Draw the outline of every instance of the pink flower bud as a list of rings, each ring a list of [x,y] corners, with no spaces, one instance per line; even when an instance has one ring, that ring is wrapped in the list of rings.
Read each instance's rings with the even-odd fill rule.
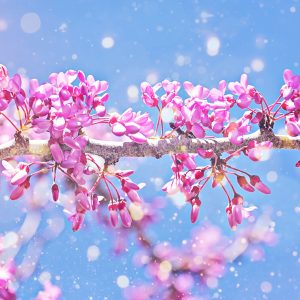
[[[232,216],[235,221],[237,224],[241,224],[243,216],[242,215],[242,205],[240,204],[236,205],[233,205],[232,208]]]
[[[12,200],[16,200],[22,196],[24,192],[24,185],[20,185],[18,186],[11,192],[10,199]]]
[[[263,183],[261,181],[259,176],[255,175],[254,175],[250,177],[250,181],[251,185],[255,187],[256,189],[265,194],[270,194],[271,192],[269,188]]]
[[[139,195],[136,191],[137,190],[129,190],[127,193],[128,198],[134,203],[137,204],[141,204],[143,201]]]
[[[233,197],[232,202],[234,205],[238,205],[243,204],[243,197],[240,195],[236,193],[234,195],[234,199]]]
[[[118,208],[120,215],[120,216],[123,226],[128,227],[130,227],[132,222],[132,219],[130,215],[126,206],[126,202],[123,200],[121,200],[118,204]]]
[[[254,188],[248,183],[247,179],[243,176],[237,176],[237,180],[239,185],[245,190],[249,192],[254,192]]]
[[[191,200],[192,208],[190,218],[191,218],[191,222],[194,223],[195,223],[198,217],[199,212],[201,204],[201,202],[199,198],[197,197]]]
[[[72,230],[74,231],[78,231],[81,227],[83,223],[84,219],[84,213],[78,213],[77,211],[77,213],[73,215],[71,219],[72,221]]]
[[[57,184],[55,183],[54,182],[51,188],[53,201],[57,201],[59,197],[59,188]]]
[[[117,204],[113,203],[111,204],[109,204],[108,207],[109,210],[111,223],[113,227],[116,227],[118,223]]]
[[[232,206],[228,206],[226,209],[226,211],[228,222],[230,226],[233,230],[235,230],[237,225],[236,221],[232,213]]]

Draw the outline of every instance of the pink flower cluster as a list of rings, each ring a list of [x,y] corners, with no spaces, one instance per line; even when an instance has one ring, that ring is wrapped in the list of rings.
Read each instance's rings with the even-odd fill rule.
[[[115,210],[119,212],[125,226],[130,226],[131,219],[126,207],[124,197],[121,197],[116,187],[107,177],[114,177],[120,181],[125,195],[133,201],[138,202],[142,201],[137,192],[140,187],[132,183],[128,177],[130,172],[126,175],[120,171],[116,173],[106,172],[105,168],[101,166],[89,155],[84,151],[89,139],[84,132],[84,128],[99,124],[106,124],[111,127],[112,133],[118,136],[125,136],[138,143],[143,143],[154,133],[153,124],[147,113],[135,112],[130,109],[126,110],[123,114],[106,112],[105,104],[109,97],[107,92],[108,82],[95,80],[93,76],[85,76],[83,72],[70,70],[64,73],[52,73],[47,83],[40,84],[36,79],[30,80],[28,96],[22,86],[22,79],[19,74],[9,77],[6,67],[0,65],[0,112],[11,124],[15,129],[18,136],[29,130],[33,131],[35,137],[47,135],[49,140],[48,144],[54,162],[45,163],[35,161],[30,163],[2,161],[4,169],[3,173],[14,188],[11,193],[10,199],[15,200],[21,197],[26,189],[30,188],[30,181],[33,176],[52,171],[53,177],[53,183],[51,189],[53,200],[59,202],[60,188],[56,181],[58,171],[68,177],[76,185],[75,196],[75,213],[72,213],[70,219],[73,223],[73,230],[77,230],[81,227],[86,212],[96,210],[101,199],[94,191],[100,183],[105,182],[110,195],[109,204],[109,211],[112,215]],[[15,103],[19,118],[19,126],[4,112],[13,101]],[[86,186],[89,178],[96,176],[96,181],[91,190]],[[38,171],[31,171],[39,167]],[[112,195],[111,189],[116,192]]]
[[[144,267],[147,275],[151,282],[146,282],[137,284],[133,284],[124,291],[125,299],[135,300],[162,299],[191,299],[191,293],[193,299],[204,299],[196,295],[194,288],[200,284],[200,289],[202,292],[196,294],[203,296],[203,286],[211,287],[211,283],[218,285],[218,280],[223,276],[226,271],[226,264],[231,262],[245,254],[251,255],[251,249],[259,250],[260,244],[265,244],[271,246],[275,244],[277,240],[277,236],[269,227],[269,223],[264,222],[260,219],[266,219],[267,215],[265,215],[256,222],[248,225],[230,240],[223,235],[219,228],[208,224],[195,228],[192,234],[191,238],[185,240],[182,246],[176,248],[165,241],[157,245],[151,245],[148,241],[144,246],[134,257],[134,263],[138,268]],[[245,241],[246,247],[241,249],[237,241]],[[142,240],[148,240],[144,235]]]
[[[191,221],[196,222],[201,207],[200,192],[212,178],[212,189],[219,185],[224,191],[228,200],[227,215],[230,226],[235,228],[248,214],[242,202],[234,203],[238,194],[230,178],[236,177],[238,185],[249,193],[256,189],[264,193],[270,193],[269,189],[262,183],[259,177],[230,166],[228,162],[232,157],[244,154],[254,161],[263,160],[265,153],[273,147],[270,141],[259,142],[251,141],[246,146],[244,138],[255,125],[263,132],[272,133],[274,123],[279,120],[285,120],[286,132],[291,136],[298,136],[300,132],[300,76],[295,75],[289,70],[284,71],[284,84],[281,89],[279,97],[273,104],[269,104],[259,91],[253,86],[248,84],[247,74],[242,75],[239,82],[226,82],[221,80],[217,88],[209,88],[186,81],[182,84],[177,81],[164,80],[153,86],[146,82],[141,83],[142,100],[149,107],[157,109],[159,113],[155,127],[148,113],[134,112],[131,107],[122,113],[107,113],[106,109],[108,82],[96,80],[90,75],[86,76],[82,71],[71,71],[50,74],[48,82],[41,84],[35,79],[29,80],[29,92],[25,90],[21,75],[17,74],[10,78],[6,66],[0,65],[0,115],[15,129],[15,138],[21,140],[28,131],[36,138],[48,136],[48,144],[53,160],[47,163],[29,159],[29,163],[25,162],[2,161],[3,172],[13,187],[10,197],[13,201],[20,198],[28,187],[33,176],[51,172],[53,178],[51,190],[54,201],[59,201],[60,193],[57,173],[61,174],[73,182],[75,186],[74,206],[70,219],[73,223],[73,230],[78,230],[82,225],[86,212],[97,210],[100,201],[107,201],[111,222],[115,227],[119,216],[123,225],[127,227],[131,225],[131,217],[126,207],[126,198],[136,203],[142,202],[138,192],[141,186],[133,183],[129,178],[133,171],[108,171],[107,166],[99,165],[92,155],[86,154],[86,147],[89,141],[84,129],[100,124],[107,126],[115,136],[128,138],[137,143],[144,143],[161,129],[161,139],[178,138],[183,134],[188,138],[213,138],[218,135],[228,138],[231,143],[240,147],[236,152],[230,154],[224,159],[212,150],[198,149],[197,154],[172,154],[172,170],[174,174],[171,181],[162,188],[169,193],[180,191],[185,195],[186,201],[191,204]],[[109,196],[104,199],[95,192],[98,185],[104,183]],[[200,156],[211,161],[206,167],[198,167],[195,159]],[[245,110],[240,118],[233,119],[233,109]],[[165,116],[167,112],[171,131],[165,131]],[[10,115],[11,108],[15,109],[17,123]],[[228,191],[223,182],[228,183],[233,196]],[[91,180],[95,181],[91,188],[87,187]],[[119,182],[121,188],[115,186],[114,180]]]
[[[212,180],[212,189],[219,185],[223,189],[228,201],[228,205],[226,209],[227,216],[230,227],[235,229],[238,224],[241,224],[243,218],[249,218],[250,212],[256,208],[254,207],[245,208],[243,198],[236,190],[229,176],[234,176],[239,186],[247,192],[254,192],[255,189],[265,194],[269,194],[270,190],[261,180],[259,176],[250,174],[229,165],[228,161],[233,157],[229,155],[226,159],[221,159],[214,154],[206,153],[199,149],[199,155],[203,157],[211,159],[211,166],[201,167],[197,167],[195,159],[197,155],[185,154],[176,154],[172,156],[173,162],[171,167],[174,174],[169,182],[164,185],[163,190],[169,194],[173,194],[179,191],[184,194],[186,202],[191,203],[191,214],[190,218],[192,223],[196,222],[199,214],[201,204],[200,193],[210,180]],[[249,143],[248,147],[244,148],[245,153],[253,160],[259,160],[259,154],[253,157],[249,152],[253,151],[255,144]],[[260,152],[260,147],[267,147],[264,142],[256,145],[255,151]],[[232,191],[233,197],[231,198],[225,186],[226,181],[229,185],[229,187]],[[245,176],[242,175],[248,175],[249,182]]]
[[[215,88],[209,89],[200,85],[195,86],[190,82],[187,81],[183,83],[184,90],[189,95],[185,100],[178,95],[181,86],[179,82],[175,81],[171,82],[166,80],[151,87],[149,83],[143,82],[141,85],[142,98],[145,104],[150,107],[157,107],[161,114],[164,108],[172,109],[173,113],[174,129],[185,128],[184,132],[187,134],[191,133],[198,138],[204,138],[209,130],[216,134],[223,133],[224,136],[229,136],[231,142],[238,145],[242,142],[243,135],[247,134],[251,128],[251,123],[256,123],[256,115],[253,113],[249,114],[245,113],[244,117],[239,120],[234,122],[230,122],[230,110],[236,103],[241,109],[248,108],[253,99],[257,105],[261,103],[263,98],[260,93],[256,91],[254,87],[248,85],[247,75],[243,74],[240,82],[233,82],[229,83],[228,88],[232,94],[225,94],[227,85],[224,80],[220,81],[218,89]],[[161,118],[159,118],[157,125],[163,126]],[[163,88],[163,94],[158,96],[159,90]],[[236,100],[233,94],[238,96]]]

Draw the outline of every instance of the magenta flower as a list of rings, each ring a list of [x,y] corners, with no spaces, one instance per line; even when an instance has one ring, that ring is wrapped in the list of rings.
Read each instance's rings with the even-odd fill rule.
[[[246,74],[242,74],[241,77],[240,82],[230,82],[228,85],[228,89],[234,94],[238,96],[238,98],[236,102],[239,107],[242,108],[246,108],[250,105],[252,98],[252,96],[250,94],[254,86],[248,85],[248,79]]]
[[[273,143],[269,141],[267,141],[259,143],[255,141],[250,141],[247,146],[246,150],[244,152],[250,159],[254,161],[258,161],[262,159],[266,152],[271,150],[273,145]]]
[[[16,167],[13,167],[10,163],[5,160],[2,160],[2,164],[5,170],[1,173],[10,179],[10,183],[13,185],[20,185],[24,183],[27,180],[29,172],[29,165],[25,163],[18,163]]]
[[[112,128],[112,132],[117,136],[121,136],[125,135],[135,142],[142,143],[146,142],[148,137],[152,136],[154,132],[153,128],[153,124],[150,118],[148,113],[142,114],[139,112],[137,113],[133,112],[131,108],[129,108],[121,115],[115,113],[110,116],[109,124]]]
[[[292,71],[288,69],[285,69],[283,75],[285,85],[283,85],[281,89],[281,93],[284,99],[290,99],[293,95],[295,91],[300,91],[300,76],[294,75]]]
[[[154,87],[150,87],[152,86],[147,82],[142,82],[140,87],[141,89],[142,95],[142,99],[145,104],[150,107],[157,107],[159,99],[156,93],[161,86],[162,86],[161,83],[156,84]]]

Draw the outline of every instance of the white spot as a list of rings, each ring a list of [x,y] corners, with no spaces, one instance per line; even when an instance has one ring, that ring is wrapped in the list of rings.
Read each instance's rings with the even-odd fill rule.
[[[48,272],[45,271],[41,273],[38,279],[38,281],[42,284],[51,280],[51,274]]]
[[[213,289],[217,287],[218,285],[218,279],[214,277],[208,277],[206,281],[207,286],[211,289]]]
[[[171,192],[175,194],[168,194],[169,197],[172,201],[175,206],[179,209],[180,209],[184,206],[186,205],[185,196],[184,194],[178,191],[175,190]]]
[[[103,48],[104,48],[108,49],[113,47],[115,42],[114,43],[114,39],[112,37],[108,36],[106,37],[104,37],[101,42]]]
[[[180,66],[188,65],[191,61],[190,57],[182,55],[178,55],[176,58],[176,63],[179,67]]]
[[[87,251],[87,255],[88,261],[93,261],[97,260],[100,255],[100,251],[98,247],[95,245],[91,245],[93,246],[88,247]]]
[[[31,12],[29,13],[27,13],[22,16],[20,24],[22,29],[25,33],[29,33],[29,34],[37,32],[40,28],[41,24],[41,21],[39,15],[35,13]]]
[[[260,287],[263,293],[270,293],[272,290],[272,284],[270,282],[266,281],[265,281],[261,283]]]
[[[4,235],[4,236],[2,240],[2,246],[4,249],[16,246],[19,240],[18,234],[13,231],[11,231]]]
[[[0,33],[2,31],[6,31],[8,27],[8,25],[6,21],[7,20],[1,19],[0,20]]]
[[[77,54],[72,54],[71,58],[73,59],[71,60],[77,60],[78,56]]]
[[[127,288],[129,285],[129,281],[128,277],[124,275],[120,275],[119,277],[118,275],[117,281],[117,285],[121,288]]]
[[[296,7],[295,6],[291,6],[290,8],[290,12],[293,13],[297,12],[296,11]]]
[[[139,93],[138,87],[135,85],[132,85],[128,86],[127,90],[127,94],[129,98],[129,101],[133,103],[136,102],[137,102]]]
[[[157,83],[159,78],[157,73],[153,72],[150,72],[146,77],[146,81],[150,84],[152,85],[153,84]]]
[[[200,18],[202,23],[207,23],[209,19],[209,18],[213,17],[213,14],[210,13],[206,11],[202,11],[200,14]]]
[[[162,109],[161,114],[162,121],[166,123],[170,123],[170,122],[174,121],[174,113],[173,109],[169,107],[166,107]]]
[[[269,171],[267,174],[267,180],[270,182],[276,182],[278,178],[278,176],[277,172],[273,171]]]
[[[251,63],[251,67],[254,72],[259,72],[263,71],[264,67],[265,67],[265,65],[262,59],[256,58],[257,59],[253,59]]]
[[[69,26],[65,23],[63,23],[59,26],[58,30],[63,33],[65,33],[67,31],[68,27]]]
[[[206,51],[209,56],[214,56],[218,55],[220,48],[221,44],[219,38],[215,36],[212,36],[208,38],[206,45]]]

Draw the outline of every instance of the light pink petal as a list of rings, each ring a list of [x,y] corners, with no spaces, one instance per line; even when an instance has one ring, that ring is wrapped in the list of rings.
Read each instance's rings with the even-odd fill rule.
[[[131,134],[127,135],[131,138],[130,139],[137,143],[144,143],[148,140],[147,139],[142,133],[139,132],[135,134]]]
[[[188,81],[185,81],[183,84],[184,88],[186,91],[188,95],[192,97],[193,93],[193,91],[194,87],[192,83]]]
[[[128,227],[130,227],[132,222],[132,219],[125,205],[122,209],[121,208],[119,212],[120,214],[121,221],[123,225],[123,226]]]
[[[193,134],[198,138],[204,138],[205,136],[205,131],[202,126],[197,123],[193,125],[192,130]]]
[[[12,177],[11,181],[10,181],[12,185],[19,185],[21,184],[27,179],[28,175],[28,174],[25,169],[19,171]]]
[[[121,136],[125,134],[126,133],[126,129],[125,126],[124,126],[120,123],[116,123],[112,125],[112,132],[117,136]]]
[[[58,143],[54,143],[50,145],[50,150],[54,160],[58,163],[60,164],[63,160],[64,159],[64,155],[62,150],[59,144]]]

